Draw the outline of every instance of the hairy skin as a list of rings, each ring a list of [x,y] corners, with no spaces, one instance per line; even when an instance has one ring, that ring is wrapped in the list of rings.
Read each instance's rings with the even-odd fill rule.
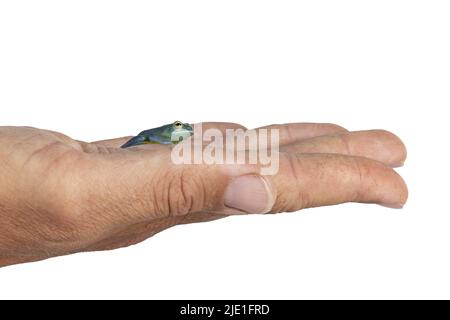
[[[241,175],[256,175],[258,167],[246,165],[225,167],[216,165],[176,166],[170,162],[170,146],[148,145],[124,150],[119,148],[129,137],[89,143],[74,140],[60,133],[26,127],[0,127],[0,266],[34,261],[84,251],[109,250],[138,243],[161,231],[179,224],[204,222],[222,218],[234,213],[232,209],[224,205],[224,194],[231,181]],[[393,134],[380,130],[350,132],[333,124],[291,124],[269,126],[279,129],[281,139],[280,170],[277,175],[265,178],[272,193],[271,213],[300,210],[305,208],[351,202],[377,203],[392,207],[402,207],[407,199],[407,188],[402,179],[391,167],[402,165],[406,158],[406,150],[402,142]],[[230,123],[205,123],[203,128],[216,128],[220,130],[244,127]]]

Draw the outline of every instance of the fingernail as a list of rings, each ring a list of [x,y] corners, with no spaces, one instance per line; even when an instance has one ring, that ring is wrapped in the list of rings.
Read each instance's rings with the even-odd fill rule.
[[[396,168],[400,168],[404,166],[404,162],[399,162],[392,165],[394,166],[392,167]]]
[[[381,203],[378,205],[385,207],[395,209],[402,209],[404,206],[404,204],[400,203]]]
[[[270,211],[274,203],[272,192],[268,182],[260,176],[252,175],[247,175],[238,177],[231,181],[226,190],[225,195],[224,203],[226,207],[240,211],[236,213],[249,214],[263,214]]]

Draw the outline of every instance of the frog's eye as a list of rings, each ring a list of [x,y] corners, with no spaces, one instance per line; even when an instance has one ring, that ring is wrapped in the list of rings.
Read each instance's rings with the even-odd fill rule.
[[[182,128],[182,124],[183,126],[182,122],[178,121],[177,120],[174,124],[174,127],[178,129]]]

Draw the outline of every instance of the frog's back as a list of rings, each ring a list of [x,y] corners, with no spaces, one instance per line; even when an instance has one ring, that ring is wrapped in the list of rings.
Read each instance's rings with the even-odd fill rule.
[[[144,135],[153,136],[164,135],[165,131],[171,126],[169,125],[165,125],[163,126],[146,130],[139,133],[139,136]]]
[[[169,125],[159,127],[143,131],[136,136],[131,139],[125,144],[121,147],[126,148],[139,145],[148,144],[171,144],[170,134],[170,130],[171,126]]]

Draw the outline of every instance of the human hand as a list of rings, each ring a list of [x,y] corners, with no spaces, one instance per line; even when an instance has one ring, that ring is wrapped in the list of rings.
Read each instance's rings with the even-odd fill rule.
[[[295,211],[307,208],[351,202],[376,203],[400,209],[407,200],[407,188],[402,179],[392,168],[403,164],[406,157],[405,147],[397,137],[385,130],[350,132],[336,125],[322,124],[288,124],[268,127],[280,129],[280,169],[276,175],[260,177],[257,165],[176,165],[171,163],[171,146],[149,145],[127,149],[119,148],[129,138],[124,138],[88,143],[77,141],[59,133],[24,127],[0,127],[0,266],[45,259],[50,257],[85,251],[113,249],[138,243],[163,230],[178,224],[208,221],[235,214]],[[242,128],[240,125],[227,123],[206,123],[203,128],[216,128],[220,130]]]

